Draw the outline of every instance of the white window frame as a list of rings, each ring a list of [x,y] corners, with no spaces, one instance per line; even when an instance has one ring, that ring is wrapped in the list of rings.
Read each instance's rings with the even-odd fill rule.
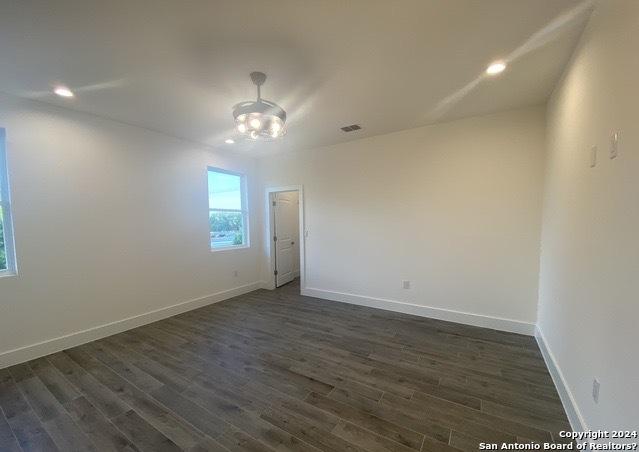
[[[242,235],[244,243],[240,245],[231,245],[223,247],[218,247],[214,248],[211,243],[210,230],[210,222],[209,225],[209,247],[211,252],[215,252],[233,250],[246,249],[250,248],[250,243],[249,210],[248,200],[247,179],[245,174],[216,167],[208,166],[207,169],[207,193],[210,192],[208,185],[208,175],[211,171],[240,177],[241,210],[233,209],[221,209],[211,208],[209,202],[209,215],[206,220],[210,221],[210,212],[238,212],[242,214],[242,224],[243,226]],[[209,201],[207,195],[207,203]]]
[[[3,228],[5,247],[6,262],[7,268],[0,271],[0,277],[15,275],[17,272],[13,228],[11,203],[10,198],[9,181],[6,150],[6,134],[4,128],[0,128],[0,204],[3,214]]]

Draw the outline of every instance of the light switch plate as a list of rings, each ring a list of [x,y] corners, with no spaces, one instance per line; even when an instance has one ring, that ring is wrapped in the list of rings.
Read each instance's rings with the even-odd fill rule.
[[[597,146],[592,146],[590,150],[590,167],[592,168],[596,166],[597,162]]]
[[[614,132],[611,134],[610,149],[610,159],[612,159],[616,158],[618,154],[618,150],[619,132]]]
[[[592,396],[595,403],[598,403],[599,398],[600,386],[600,382],[595,378],[593,381],[592,392]]]

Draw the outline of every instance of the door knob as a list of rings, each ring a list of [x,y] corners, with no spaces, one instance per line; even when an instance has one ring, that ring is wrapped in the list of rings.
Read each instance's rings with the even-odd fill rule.
[[[294,245],[296,243],[293,241],[292,240],[291,245]]]

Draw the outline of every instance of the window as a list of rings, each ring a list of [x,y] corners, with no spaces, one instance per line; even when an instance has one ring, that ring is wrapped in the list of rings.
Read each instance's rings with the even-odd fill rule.
[[[229,249],[249,246],[248,227],[248,213],[246,195],[246,181],[244,175],[239,174],[215,168],[208,168],[210,246],[212,250]]]
[[[4,129],[0,128],[0,275],[10,273],[15,271],[15,267],[13,246],[13,242],[10,199],[9,198],[8,175],[6,162],[5,133]]]

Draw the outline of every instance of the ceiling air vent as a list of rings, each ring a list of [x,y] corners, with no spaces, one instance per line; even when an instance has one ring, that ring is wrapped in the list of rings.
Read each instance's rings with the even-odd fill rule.
[[[343,127],[342,126],[341,129],[343,132],[350,132],[358,130],[360,130],[362,126],[355,124],[352,125]]]

